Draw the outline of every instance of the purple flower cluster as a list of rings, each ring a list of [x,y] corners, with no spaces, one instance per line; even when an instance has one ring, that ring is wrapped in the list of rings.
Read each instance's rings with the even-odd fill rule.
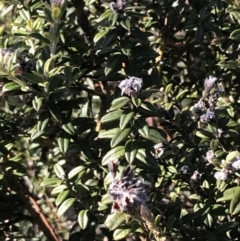
[[[220,180],[224,181],[227,180],[228,176],[228,174],[231,174],[235,172],[240,170],[240,157],[238,156],[237,156],[229,163],[227,163],[225,167],[224,167],[219,171],[215,172],[214,176],[216,180]],[[209,152],[208,150],[206,157],[208,161],[212,160],[215,156],[215,154],[211,149]],[[224,160],[222,160],[222,164],[226,163],[226,161]]]
[[[136,96],[138,95],[140,90],[142,87],[142,79],[140,78],[134,77],[130,77],[123,80],[119,83],[118,87],[122,90],[121,95],[126,94],[129,96]]]
[[[199,119],[200,117],[200,122],[204,123],[208,123],[216,118],[215,111],[218,99],[224,92],[223,86],[220,84],[217,85],[217,89],[211,92],[211,91],[216,83],[217,78],[212,76],[207,77],[204,82],[204,87],[205,93],[203,97],[194,105],[194,109],[193,110],[195,114]]]
[[[137,216],[141,214],[141,210],[148,210],[148,208],[144,208],[148,199],[147,190],[150,186],[150,184],[145,182],[142,178],[134,178],[134,171],[128,166],[122,173],[120,178],[118,179],[115,178],[109,187],[108,192],[111,198],[113,203],[112,208],[112,212],[117,212],[119,211],[124,212],[130,215]],[[109,169],[113,177],[116,177],[117,166],[116,162],[109,162]]]
[[[114,12],[119,13],[123,13],[125,7],[126,1],[124,0],[117,0],[110,3],[110,9]]]

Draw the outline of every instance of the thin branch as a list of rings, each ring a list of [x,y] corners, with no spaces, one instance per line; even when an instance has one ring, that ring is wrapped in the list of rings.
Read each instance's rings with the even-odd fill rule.
[[[23,190],[24,186],[21,185],[20,189],[17,193],[20,199],[24,204],[25,202],[25,206],[31,215],[32,219],[33,217],[33,222],[36,223],[45,235],[49,241],[62,241],[62,239],[58,237],[57,236],[47,219],[43,213],[41,209],[35,200],[31,197],[30,193],[26,194],[25,194]]]

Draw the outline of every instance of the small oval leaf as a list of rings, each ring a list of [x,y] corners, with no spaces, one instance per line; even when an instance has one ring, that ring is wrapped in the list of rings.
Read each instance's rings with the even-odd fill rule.
[[[86,229],[88,224],[89,220],[88,214],[89,210],[81,210],[78,215],[78,222],[81,229]]]
[[[81,166],[79,166],[71,170],[68,174],[68,178],[71,179],[72,178],[85,169],[85,167]]]
[[[112,149],[108,152],[106,154],[103,158],[102,161],[102,165],[107,165],[110,160],[114,160],[120,158],[124,156],[125,149],[124,146],[118,146]]]
[[[120,228],[115,230],[113,234],[114,241],[115,240],[121,240],[127,237],[132,231],[132,229],[126,227],[124,228]]]
[[[110,229],[108,230],[113,230],[119,227],[122,223],[126,221],[126,214],[122,212],[118,212],[108,215],[107,220],[106,218],[105,225]]]
[[[54,167],[54,171],[57,177],[61,179],[63,179],[65,177],[65,173],[62,167],[63,166],[58,165],[60,164],[55,164]]]
[[[112,138],[111,143],[111,147],[115,147],[116,146],[120,143],[125,139],[126,139],[131,132],[131,128],[127,128],[123,130],[118,133]]]
[[[66,200],[61,204],[61,206],[59,208],[57,213],[59,217],[63,215],[74,203],[75,202],[75,198],[70,198]]]

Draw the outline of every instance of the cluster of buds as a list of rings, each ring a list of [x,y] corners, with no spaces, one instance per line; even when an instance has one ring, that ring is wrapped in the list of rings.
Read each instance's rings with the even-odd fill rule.
[[[240,157],[238,156],[234,158],[231,162],[226,165],[226,167],[222,168],[221,171],[217,171],[214,175],[215,179],[218,180],[223,180],[223,181],[227,180],[228,176],[229,173],[233,173],[240,170]],[[226,162],[224,161],[226,160],[222,160],[222,163]]]
[[[216,82],[217,78],[212,76],[210,76],[204,80],[204,89],[205,93],[203,97],[200,99],[198,103],[194,105],[194,109],[193,109],[195,114],[200,120],[203,123],[208,123],[213,120],[215,119],[215,110],[218,98],[224,93],[224,90],[222,85],[220,84],[216,85],[218,86],[217,89],[211,92]],[[207,105],[206,104],[205,98],[208,98]]]
[[[122,90],[121,95],[126,94],[129,96],[137,96],[139,94],[140,90],[142,87],[142,79],[140,78],[134,77],[130,77],[123,80],[118,84],[118,87]]]
[[[134,178],[134,171],[128,166],[122,173],[120,178],[116,178],[116,173],[118,170],[118,163],[110,161],[109,164],[109,170],[113,177],[113,181],[110,185],[108,191],[113,203],[112,206],[112,212],[123,212],[128,214],[132,216],[138,217],[139,216],[146,219],[150,219],[147,217],[151,217],[151,213],[148,208],[146,203],[149,199],[147,194],[147,190],[150,186],[150,184],[145,182],[142,178]]]
[[[114,12],[122,14],[124,12],[125,4],[126,6],[126,1],[124,0],[117,0],[110,3],[110,9]]]

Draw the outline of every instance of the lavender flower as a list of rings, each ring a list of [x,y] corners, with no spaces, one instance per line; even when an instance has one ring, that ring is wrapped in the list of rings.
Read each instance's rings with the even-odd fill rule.
[[[215,112],[209,109],[207,109],[206,113],[200,116],[200,121],[203,123],[208,123],[215,118]]]
[[[140,90],[142,87],[142,79],[140,78],[134,77],[130,77],[126,79],[121,81],[118,86],[118,87],[122,90],[121,95],[125,94],[123,93],[127,94],[129,96],[136,96],[138,95]]]
[[[199,102],[195,104],[193,110],[195,115],[199,117],[200,116],[204,113],[204,111],[206,108],[204,103],[201,99]]]
[[[213,150],[209,150],[206,154],[206,158],[208,162],[211,162],[212,160],[213,158],[214,160],[215,154]]]
[[[116,2],[111,2],[110,5],[110,9],[114,12],[118,13],[122,13],[125,7],[126,2],[123,0],[116,0]]]
[[[228,179],[227,178],[228,176],[226,171],[224,167],[222,170],[215,173],[214,176],[216,180],[220,180],[224,181]]]
[[[134,173],[132,169],[128,166],[122,173],[121,177],[117,180],[115,179],[109,187],[108,192],[113,202],[112,208],[112,212],[116,212],[121,211],[133,216],[138,215],[142,212],[140,212],[146,205],[147,200],[148,202],[147,190],[150,186],[150,184],[145,182],[143,179],[139,178],[134,178]],[[147,208],[143,210],[148,210]]]
[[[60,6],[62,2],[62,0],[50,0],[51,5]]]
[[[240,170],[240,160],[238,156],[236,159],[235,157],[235,159],[231,164],[234,169],[239,170]]]
[[[205,79],[204,83],[204,87],[206,94],[210,92],[214,85],[217,79],[217,78],[213,76],[209,76],[209,77]]]

